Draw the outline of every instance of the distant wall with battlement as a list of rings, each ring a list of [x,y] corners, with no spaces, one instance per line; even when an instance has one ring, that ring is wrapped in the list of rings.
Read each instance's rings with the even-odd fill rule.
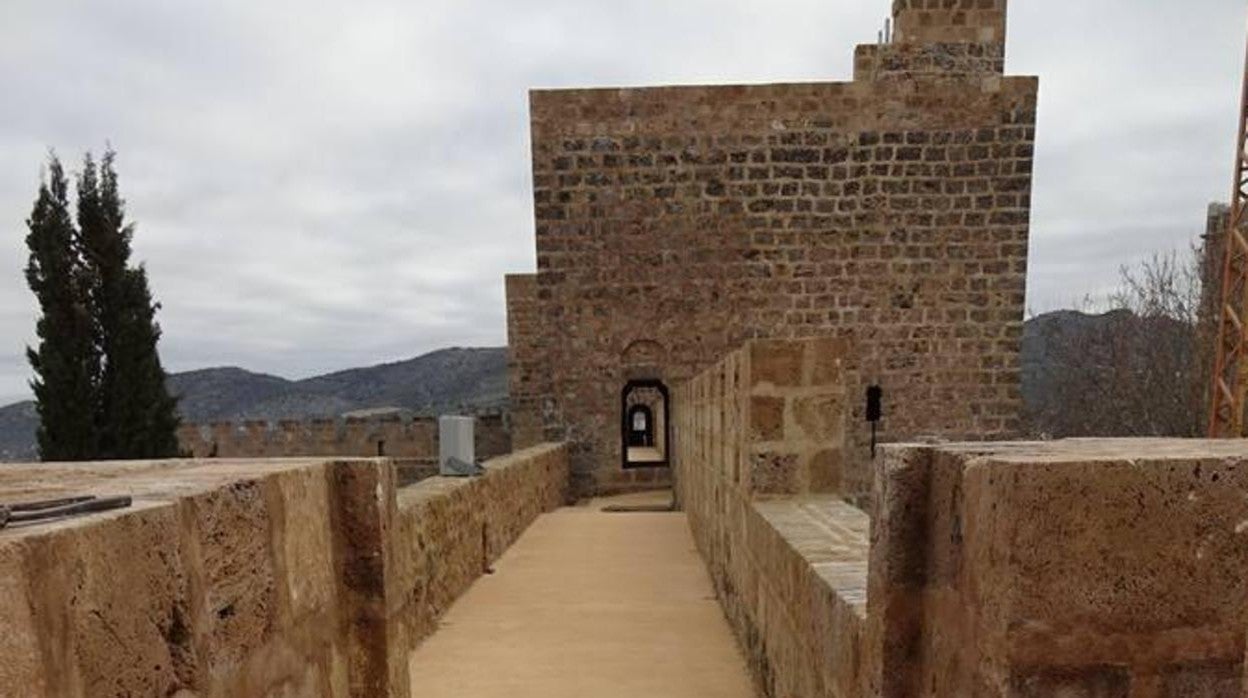
[[[494,563],[540,514],[564,503],[567,480],[566,448],[559,444],[544,444],[489,460],[484,476],[469,478],[432,477],[412,487],[398,487],[388,459],[311,458],[282,460],[238,459],[11,465],[0,468],[0,492],[29,500],[61,498],[86,492],[134,497],[130,508],[42,525],[9,525],[0,531],[0,696],[128,696],[410,698],[413,693],[408,673],[410,651],[438,628],[440,616]]]
[[[313,456],[390,457],[412,459],[432,459],[438,456],[438,426],[436,417],[414,417],[387,416],[379,418],[360,418],[231,422],[204,424],[184,424],[179,431],[179,441],[184,452],[196,458],[251,458]],[[512,448],[509,419],[505,413],[477,415],[474,433],[477,459],[486,459],[510,452]]]

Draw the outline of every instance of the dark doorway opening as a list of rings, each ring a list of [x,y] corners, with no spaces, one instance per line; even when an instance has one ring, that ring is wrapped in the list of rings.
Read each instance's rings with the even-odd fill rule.
[[[623,468],[654,467],[668,467],[671,444],[671,414],[668,388],[660,380],[632,380],[626,384],[621,394],[621,452]]]

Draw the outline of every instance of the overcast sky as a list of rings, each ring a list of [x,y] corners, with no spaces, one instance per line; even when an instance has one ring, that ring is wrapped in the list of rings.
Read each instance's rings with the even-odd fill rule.
[[[162,309],[162,356],[171,371],[230,364],[291,377],[412,356],[441,346],[505,344],[502,274],[534,269],[526,90],[536,87],[848,80],[854,44],[873,41],[891,3],[886,0],[516,0],[278,2],[249,0],[201,2],[0,0],[0,404],[26,396],[29,371],[22,348],[33,340],[34,302],[23,280],[25,225],[47,150],[53,148],[76,170],[83,151],[113,143],[130,216],[137,223],[136,256],[146,263]],[[1244,43],[1243,0],[1014,0],[1010,12],[1008,73],[1041,75],[1028,306],[1035,312],[1061,307],[1112,286],[1119,266],[1157,251],[1185,248],[1201,231],[1207,203],[1228,196]]]

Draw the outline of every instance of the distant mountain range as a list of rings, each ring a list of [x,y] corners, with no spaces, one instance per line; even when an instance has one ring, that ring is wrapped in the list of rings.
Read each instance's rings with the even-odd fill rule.
[[[1052,372],[1062,369],[1061,362],[1054,358],[1055,349],[1050,344],[1058,341],[1077,345],[1084,338],[1096,337],[1107,327],[1117,320],[1135,317],[1130,311],[1121,309],[1095,315],[1073,310],[1060,310],[1033,317],[1025,323],[1021,347],[1021,390],[1025,405],[1037,409],[1055,400],[1054,390],[1057,379]]]
[[[434,414],[451,410],[503,408],[507,403],[506,348],[449,348],[398,362],[348,370],[296,381],[233,367],[215,368],[171,374],[169,380],[172,391],[181,396],[180,409],[185,421],[194,422],[288,419],[335,416],[374,408],[402,408],[419,413]],[[1025,405],[1034,408],[1052,400],[1054,357],[1048,343],[1064,333],[1093,334],[1128,311],[1112,311],[1101,316],[1072,311],[1058,311],[1034,317],[1025,323],[1022,344],[1022,392]],[[0,408],[0,461],[33,459],[36,455],[34,434],[38,423],[32,402],[26,401]]]
[[[222,421],[293,419],[337,416],[345,413],[376,408],[400,408],[417,413],[432,414],[463,409],[483,410],[503,408],[507,403],[506,348],[448,348],[403,361],[341,371],[296,381],[234,367],[210,368],[169,375],[170,392],[181,397],[179,408],[184,421],[195,423]],[[31,400],[0,407],[0,461],[31,460],[37,456],[35,437],[38,418]]]

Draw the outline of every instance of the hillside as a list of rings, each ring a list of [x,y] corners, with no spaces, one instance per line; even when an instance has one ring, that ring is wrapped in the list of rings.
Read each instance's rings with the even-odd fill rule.
[[[15,461],[32,460],[37,457],[36,434],[38,419],[33,401],[23,401],[0,408],[0,461]]]
[[[188,422],[259,420],[334,416],[367,408],[396,407],[431,414],[459,409],[488,409],[506,406],[506,348],[452,348],[397,362],[341,371],[296,381],[233,367],[211,368],[170,375],[170,390],[181,396],[180,411]],[[1021,361],[1023,399],[1029,415],[1061,414],[1068,374],[1062,353],[1072,346],[1099,346],[1110,327],[1139,321],[1127,311],[1114,311],[1099,316],[1073,311],[1058,311],[1031,318],[1024,326]],[[37,419],[32,402],[22,402],[0,408],[0,460],[20,460],[34,458]],[[1181,334],[1179,328],[1152,326],[1134,336],[1151,337],[1152,341]],[[1045,424],[1043,431],[1062,434],[1062,426]]]
[[[1022,392],[1025,405],[1034,410],[1053,401],[1057,377],[1053,375],[1063,361],[1054,355],[1060,351],[1060,346],[1076,346],[1090,342],[1104,333],[1106,328],[1115,322],[1130,322],[1135,316],[1127,310],[1117,310],[1095,315],[1073,310],[1059,310],[1035,316],[1025,322],[1020,355]]]
[[[1033,434],[1056,438],[1090,436],[1156,436],[1189,437],[1203,434],[1205,391],[1209,378],[1202,343],[1189,325],[1166,316],[1141,317],[1127,310],[1115,310],[1095,316],[1074,311],[1059,311],[1035,317],[1025,324],[1022,345],[1022,390],[1027,428]]]
[[[170,374],[169,390],[180,397],[180,411],[185,421],[192,422],[287,419],[336,416],[351,411],[383,407],[405,408],[414,412],[433,414],[461,409],[492,409],[504,407],[507,400],[505,348],[448,348],[403,361],[341,371],[296,381],[233,367],[213,368]],[[28,460],[36,457],[35,436],[38,422],[33,403],[26,401],[0,408],[0,460]]]

